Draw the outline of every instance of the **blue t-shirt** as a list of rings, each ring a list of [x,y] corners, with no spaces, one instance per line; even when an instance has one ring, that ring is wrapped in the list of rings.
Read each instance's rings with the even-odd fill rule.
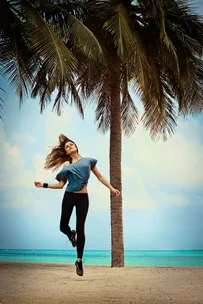
[[[59,182],[62,181],[66,183],[68,179],[69,182],[67,186],[65,191],[69,192],[79,191],[85,186],[83,185],[87,185],[89,177],[90,177],[90,172],[95,166],[98,160],[91,158],[82,157],[81,159],[74,163],[66,165],[57,175],[56,178]]]

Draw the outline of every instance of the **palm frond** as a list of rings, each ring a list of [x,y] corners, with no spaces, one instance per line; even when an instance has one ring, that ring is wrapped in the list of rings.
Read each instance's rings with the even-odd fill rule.
[[[3,104],[5,104],[4,100],[0,97],[0,108],[3,110],[4,109]],[[4,89],[0,87],[0,91],[6,92],[3,90]],[[2,116],[0,114],[0,119],[3,120]]]
[[[40,64],[43,68],[43,73],[37,76],[47,75],[43,83],[48,87],[43,86],[43,93],[41,90],[41,102],[42,104],[41,111],[43,110],[45,105],[50,99],[50,94],[56,89],[58,92],[54,102],[53,108],[55,108],[59,116],[61,112],[60,109],[64,100],[67,101],[67,96],[66,89],[73,86],[74,80],[76,74],[77,62],[72,52],[65,46],[64,42],[60,39],[60,35],[57,24],[51,26],[47,24],[41,15],[29,1],[26,1],[23,7],[25,16],[29,17],[26,27],[26,37],[28,41],[29,48],[39,57],[41,62]],[[83,117],[83,112],[81,106],[78,102],[77,94],[74,92],[72,96],[76,96],[76,105]],[[39,88],[38,84],[36,84],[33,92],[33,96],[36,96],[37,88]],[[39,83],[39,78],[35,78]]]
[[[157,73],[156,78],[157,86],[153,86],[153,81],[151,87],[147,93],[146,91],[141,94],[141,98],[144,105],[144,109],[145,111],[141,119],[144,127],[148,130],[150,130],[150,134],[153,140],[160,138],[161,135],[163,138],[163,140],[167,140],[169,134],[170,137],[174,132],[175,128],[177,125],[177,117],[175,103],[171,97],[166,92],[165,86],[170,93],[170,88],[164,81],[159,73]]]
[[[160,0],[153,0],[153,8],[154,12],[155,20],[160,31],[160,42],[163,42],[169,52],[168,57],[172,56],[176,70],[177,75],[179,75],[180,71],[179,69],[178,58],[176,52],[176,50],[166,30],[165,21],[165,16],[164,11],[162,7],[161,2]]]
[[[133,134],[136,129],[136,127],[138,123],[138,111],[132,99],[128,90],[128,85],[127,78],[125,78],[125,83],[122,92],[121,114],[122,128],[124,132],[124,135],[130,136],[129,135]]]
[[[203,22],[202,24],[203,19],[202,16],[194,13],[195,11],[194,3],[186,1],[178,0],[169,0],[171,1],[166,1],[165,6],[165,17],[166,25],[170,23],[170,27],[175,31],[177,31],[177,30],[181,32],[183,36],[188,36],[192,39],[199,43],[200,47],[201,46],[203,45]],[[199,51],[195,48],[194,47],[193,52],[197,53],[198,56],[201,56],[202,52],[203,51],[198,48],[200,50],[200,54]]]
[[[40,67],[40,63],[38,63],[38,70],[34,79],[32,87],[31,96],[32,98],[36,98],[39,94],[40,100],[40,112],[43,113],[43,111],[46,107],[47,104],[51,102],[51,94],[53,93],[54,89],[53,87],[51,90],[50,86],[50,82],[47,80],[47,76],[46,71],[43,65],[41,66]]]
[[[128,72],[129,78],[129,82],[133,77],[139,85],[144,91],[148,84],[148,76],[150,72],[151,67],[150,67],[146,50],[146,46],[145,42],[143,38],[145,37],[145,33],[142,28],[138,23],[137,21],[134,21],[134,29],[133,36],[134,40],[133,44],[133,48],[128,57],[124,63],[124,66],[127,65]]]
[[[127,11],[124,5],[120,4],[118,4],[117,6],[116,4],[115,12],[111,18],[105,22],[103,28],[110,33],[113,37],[113,41],[115,46],[117,50],[117,55],[122,59],[125,57],[132,48],[133,42],[133,35],[132,30],[130,24],[130,19],[128,15]]]
[[[101,131],[104,135],[110,128],[111,122],[111,100],[109,94],[108,94],[104,92],[102,93],[101,91],[101,93],[98,100],[97,106],[95,112],[95,120],[97,124],[97,130]]]
[[[25,61],[25,56],[23,59],[23,55],[21,52],[22,48],[18,48],[18,43],[15,35],[15,31],[13,31],[13,50],[15,53],[14,57],[9,58],[8,56],[7,61],[4,58],[4,62],[5,74],[8,74],[9,76],[8,78],[10,82],[16,90],[16,93],[19,97],[20,101],[20,105],[22,104],[24,96],[28,96],[28,88],[31,84],[32,78],[32,74],[29,68],[28,67],[28,63],[26,66]]]
[[[82,95],[84,99],[89,99],[92,94],[96,91],[101,81],[101,76],[103,72],[103,65],[101,65],[97,63],[91,59],[87,59],[82,62],[80,68],[78,72],[78,76],[76,84],[79,86]]]
[[[151,38],[147,36],[145,44],[145,54],[148,65],[151,68],[148,70],[144,69],[144,79],[145,85],[144,90],[142,85],[137,77],[133,77],[131,80],[135,92],[140,98],[144,106],[144,114],[141,119],[144,127],[145,128],[150,130],[152,138],[154,139],[158,138],[159,135],[163,135],[164,140],[166,140],[168,135],[172,134],[176,125],[175,107],[173,103],[174,93],[171,86],[167,83],[168,79],[167,76],[164,72],[163,65],[159,59],[159,53],[156,49],[160,46],[158,44],[154,45],[153,41],[153,37]]]
[[[99,69],[95,70],[94,68],[94,73],[87,73],[86,76],[88,79],[88,85],[83,87],[84,92],[86,93],[88,90],[88,94],[92,96],[92,102],[96,105],[95,114],[95,121],[97,125],[97,130],[102,131],[100,132],[105,133],[109,130],[111,123],[111,105],[113,101],[111,99],[111,91],[110,84],[113,80],[115,76],[111,74],[113,73],[103,65],[99,65]],[[81,82],[82,86],[86,83]],[[84,76],[85,78],[85,73]]]
[[[28,50],[23,34],[23,21],[19,18],[20,12],[20,1],[14,0],[12,1],[5,1],[3,8],[4,8],[3,15],[7,15],[2,17],[2,27],[0,33],[0,47],[1,51],[0,56],[0,62],[3,68],[4,74],[8,74],[11,83],[15,89],[17,94],[20,98],[20,106],[23,102],[23,98],[28,92],[28,87],[30,86],[33,79],[32,64],[32,53]]]
[[[1,103],[0,104],[0,108],[3,109],[4,109],[2,104],[5,104],[4,100],[1,98],[0,99]],[[0,76],[3,76],[3,70],[0,65]],[[2,92],[6,93],[4,89],[1,87],[0,86],[0,91],[4,91]],[[3,120],[1,115],[0,114],[0,119]]]
[[[83,103],[81,100],[80,96],[78,90],[79,92],[79,87],[77,90],[77,86],[76,83],[70,83],[69,86],[68,91],[69,89],[69,93],[71,96],[71,104],[75,104],[82,118],[84,118]],[[67,98],[66,101],[67,103]]]
[[[80,58],[79,64],[80,68],[79,68],[77,73],[78,77],[76,83],[79,87],[81,92],[84,99],[88,99],[88,102],[91,102],[90,97],[90,96],[99,96],[101,92],[100,90],[102,85],[102,91],[109,92],[109,84],[107,80],[107,79],[109,79],[110,72],[113,76],[114,75],[113,70],[114,72],[114,65],[107,53],[107,51],[101,43],[101,46],[103,50],[104,57],[104,61],[102,62],[96,62],[92,59],[84,58],[85,57]],[[91,99],[95,100],[96,97]]]
[[[69,14],[67,18],[68,34],[68,38],[72,40],[75,45],[76,49],[80,51],[86,56],[89,58],[93,59],[96,61],[102,62],[103,60],[103,52],[99,42],[91,30],[81,22],[75,16],[71,14]]]
[[[178,82],[174,75],[172,76],[173,72],[168,69],[170,65],[163,67],[167,74],[169,83],[173,82],[173,90],[178,101],[179,111],[180,115],[185,116],[192,113],[199,113],[203,107],[202,102],[202,63],[201,57],[203,50],[203,25],[202,18],[192,12],[192,5],[190,5],[185,1],[171,1],[171,5],[165,9],[167,32],[168,32],[175,47],[179,62],[180,72],[180,78]],[[192,104],[194,108],[192,109]]]
[[[202,100],[203,92],[203,63],[201,59],[195,58],[194,59],[194,60],[190,62],[189,63],[190,76],[187,87],[183,92],[181,101],[179,103],[179,113],[184,116],[188,115],[189,114],[195,115],[201,113],[203,109],[203,98]]]
[[[38,55],[43,63],[44,68],[51,77],[54,77],[57,84],[57,78],[59,81],[62,86],[71,79],[76,69],[76,60],[72,53],[68,50],[64,44],[59,38],[56,31],[57,27],[48,25],[40,14],[29,1],[25,1],[23,7],[23,11],[27,18],[26,26],[26,30],[29,48]],[[57,77],[55,76],[57,70]]]
[[[97,129],[104,133],[109,129],[110,125],[110,96],[109,81],[110,77],[109,76],[109,72],[103,64],[98,63],[96,64],[92,59],[88,59],[83,62],[79,71],[77,80],[76,84],[81,92],[83,98],[88,99],[88,103],[92,103],[96,105],[95,116],[95,121],[97,124]]]

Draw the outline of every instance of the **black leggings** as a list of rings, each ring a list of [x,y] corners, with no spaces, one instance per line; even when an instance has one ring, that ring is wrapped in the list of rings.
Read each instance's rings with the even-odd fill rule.
[[[73,210],[74,205],[76,208],[76,221],[77,243],[77,256],[78,258],[82,258],[84,249],[85,241],[85,222],[89,206],[89,200],[88,193],[79,193],[69,192],[65,191],[62,203],[62,208],[60,226],[60,231],[67,235],[69,239],[72,235],[71,229],[69,225],[70,218]]]

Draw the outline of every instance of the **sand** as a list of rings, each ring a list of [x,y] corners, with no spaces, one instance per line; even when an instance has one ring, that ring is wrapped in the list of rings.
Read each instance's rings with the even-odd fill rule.
[[[123,268],[111,268],[110,266],[84,265],[84,277],[79,277],[75,271],[75,266],[71,264],[51,263],[30,263],[8,262],[0,262],[0,303],[13,304],[64,304],[94,304],[116,303],[129,304],[149,304],[158,303],[162,304],[175,303],[191,303],[198,304],[203,303],[203,267],[154,267],[126,266]]]

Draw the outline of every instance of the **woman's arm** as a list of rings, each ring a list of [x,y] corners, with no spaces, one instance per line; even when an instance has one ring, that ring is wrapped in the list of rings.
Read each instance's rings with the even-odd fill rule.
[[[48,184],[48,187],[46,188],[55,189],[62,189],[64,187],[65,183],[62,181],[58,182],[60,183],[54,184]],[[36,187],[41,188],[42,188],[44,183],[35,181],[34,183]]]
[[[106,179],[98,170],[96,167],[96,165],[92,170],[92,171],[101,183],[105,185],[106,187],[110,189],[111,192],[115,193],[116,196],[119,196],[120,195],[120,191],[114,188]]]

